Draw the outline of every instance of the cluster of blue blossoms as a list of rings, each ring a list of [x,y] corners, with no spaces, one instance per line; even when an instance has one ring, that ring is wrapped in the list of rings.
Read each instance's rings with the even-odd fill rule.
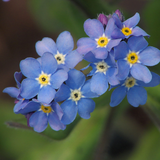
[[[153,87],[159,85],[160,81],[160,76],[157,74],[150,71],[146,66],[153,66],[159,63],[160,59],[160,53],[159,49],[148,45],[148,43],[144,37],[149,35],[143,30],[137,26],[140,19],[138,12],[132,17],[126,20],[124,18],[120,11],[118,10],[111,15],[100,14],[97,19],[87,19],[84,23],[84,30],[89,37],[80,38],[77,43],[77,47],[74,51],[74,42],[71,34],[67,31],[65,31],[60,34],[55,42],[50,38],[44,38],[35,44],[36,51],[39,56],[38,58],[26,58],[20,62],[20,72],[15,72],[14,77],[18,87],[8,87],[3,90],[4,93],[8,93],[11,97],[15,98],[15,105],[13,110],[17,114],[22,114],[26,116],[28,124],[28,126],[33,127],[36,132],[43,132],[49,124],[52,129],[56,131],[65,129],[67,125],[74,121],[78,113],[80,117],[86,119],[90,118],[90,114],[95,108],[95,102],[91,99],[97,97],[103,94],[108,90],[114,89],[111,96],[110,106],[113,107],[119,105],[126,95],[128,101],[132,106],[137,107],[146,103],[147,99],[147,93],[144,87]],[[89,65],[80,71],[73,68],[82,60],[88,61]],[[87,75],[83,75],[83,71],[89,67],[93,69]]]

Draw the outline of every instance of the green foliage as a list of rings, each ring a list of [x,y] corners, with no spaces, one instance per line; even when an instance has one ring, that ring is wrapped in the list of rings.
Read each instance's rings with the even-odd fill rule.
[[[65,30],[69,31],[74,37],[79,38],[86,36],[86,35],[83,29],[83,25],[84,21],[88,18],[97,18],[98,14],[103,12],[107,14],[112,13],[111,8],[105,1],[101,0],[100,1],[94,0],[81,0],[83,1],[77,0],[30,0],[29,3],[30,8],[31,12],[35,18],[35,19],[39,25],[39,27],[48,32],[53,33],[57,33],[57,34]]]

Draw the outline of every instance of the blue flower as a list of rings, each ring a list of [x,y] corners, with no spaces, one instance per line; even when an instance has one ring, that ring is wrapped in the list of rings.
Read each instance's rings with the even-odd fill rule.
[[[61,85],[68,77],[68,75],[66,71],[62,70],[57,70],[57,62],[51,53],[44,53],[41,58],[41,63],[40,65],[39,61],[33,58],[25,58],[27,59],[21,61],[20,64],[20,68],[24,76],[28,77],[22,81],[21,91],[20,95],[25,98],[28,99],[30,99],[36,96],[40,102],[49,104],[53,99],[55,95],[56,92],[55,89],[58,89]]]
[[[65,124],[69,124],[74,121],[75,117],[76,119],[77,111],[82,118],[86,119],[90,118],[90,113],[93,112],[93,111],[95,107],[95,102],[91,99],[89,98],[97,97],[97,94],[91,92],[90,87],[90,80],[89,80],[85,82],[85,75],[81,72],[74,69],[73,69],[68,72],[68,78],[66,82],[65,80],[66,86],[64,83],[57,92],[55,97],[55,101],[60,102],[60,101],[64,101],[61,105],[64,115],[62,117],[61,122]]]
[[[16,103],[13,110],[15,114],[16,112],[16,114],[20,113],[21,109],[22,109],[26,106],[29,101],[29,99],[27,99],[23,98],[20,94],[21,90],[21,86],[20,82],[22,78],[22,73],[20,72],[15,72],[14,75],[15,80],[18,88],[14,87],[8,87],[3,90],[3,93],[6,93],[10,95],[11,97],[16,98],[15,103]]]
[[[91,72],[87,75],[92,77],[90,81],[91,85],[91,91],[97,93],[99,95],[100,95],[106,92],[108,88],[108,82],[111,85],[115,85],[119,84],[119,81],[116,76],[117,74],[117,68],[113,55],[113,51],[111,51],[106,59],[96,59],[92,52],[87,53],[84,57],[84,59],[90,62],[91,62],[88,67],[91,66],[93,68]]]
[[[63,31],[58,37],[56,43],[50,38],[48,38],[46,37],[36,43],[35,47],[38,54],[39,55],[41,56],[46,52],[52,53],[56,60],[57,60],[58,68],[62,68],[68,71],[68,70],[73,68],[83,59],[82,55],[81,55],[75,50],[73,50],[74,46],[74,42],[72,37],[70,33],[67,31]]]
[[[136,37],[134,36],[130,38],[129,38],[128,42],[122,41],[116,48],[115,46],[114,52],[115,56],[115,60],[117,60],[118,72],[117,78],[118,76],[120,80],[124,80],[129,74],[130,73],[134,78],[144,82],[147,83],[151,81],[152,77],[151,73],[147,67],[145,66],[153,66],[159,63],[160,59],[160,53],[159,49],[156,48],[151,46],[148,46],[148,43],[143,36]]]
[[[159,85],[160,81],[160,76],[153,72],[151,72],[152,74],[152,79],[149,83],[145,83],[142,81],[137,80],[131,76],[128,76],[125,80],[121,81],[120,85],[116,86],[117,88],[112,92],[110,106],[113,107],[119,105],[121,102],[125,97],[127,94],[127,99],[130,104],[135,107],[138,107],[140,105],[144,105],[146,103],[147,99],[147,91],[142,87],[153,87]],[[112,88],[114,87],[113,85]]]
[[[84,29],[86,33],[89,37],[84,38],[80,38],[77,43],[77,50],[79,53],[84,55],[90,51],[94,54],[96,58],[103,59],[107,58],[108,54],[109,51],[114,47],[118,45],[121,40],[122,39],[113,39],[111,36],[113,30],[115,26],[114,21],[115,20],[111,18],[108,22],[106,28],[104,29],[103,25],[99,20],[93,19],[87,19],[84,24]]]
[[[28,113],[32,113],[29,116],[29,126],[34,128],[34,131],[38,132],[42,132],[47,128],[48,124],[49,122],[49,124],[52,129],[56,131],[60,130],[64,130],[66,127],[65,125],[61,123],[61,119],[63,114],[63,112],[58,103],[54,102],[53,102],[50,104],[49,105],[41,103],[36,100],[33,100],[28,103],[23,110],[22,113],[27,115]]]
[[[123,22],[121,21],[117,15],[117,14],[114,13],[112,16],[112,17],[115,21],[116,26],[113,32],[112,33],[112,37],[115,38],[120,38],[124,39],[125,38],[129,38],[131,36],[149,36],[145,31],[140,28],[141,27],[136,26],[139,22],[140,21],[140,17],[139,13],[137,13],[132,17]]]

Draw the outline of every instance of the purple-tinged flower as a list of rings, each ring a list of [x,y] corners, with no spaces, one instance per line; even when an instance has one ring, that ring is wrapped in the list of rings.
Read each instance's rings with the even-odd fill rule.
[[[137,13],[132,17],[128,19],[123,22],[119,19],[118,15],[116,13],[112,15],[112,17],[115,21],[116,27],[115,27],[113,32],[112,33],[112,38],[120,38],[124,39],[125,38],[129,38],[131,36],[149,36],[145,31],[140,28],[141,27],[136,26],[139,22],[140,21],[140,17],[139,13]]]
[[[56,131],[60,130],[64,130],[66,127],[65,125],[61,123],[61,119],[63,114],[63,112],[58,103],[54,102],[53,102],[50,104],[45,104],[41,103],[36,100],[32,100],[34,101],[30,101],[25,107],[22,112],[27,115],[28,120],[29,118],[29,122],[28,126],[33,127],[35,132],[43,132],[47,127],[49,122],[50,127],[54,130]]]
[[[117,9],[115,12],[119,18],[122,23],[124,21],[124,17],[120,10]]]
[[[115,46],[114,52],[115,56],[115,60],[117,60],[118,72],[117,76],[120,80],[124,80],[129,74],[129,73],[136,79],[142,81],[146,83],[150,82],[152,78],[151,72],[149,70],[146,66],[153,66],[159,63],[160,59],[160,53],[159,49],[156,48],[151,46],[148,46],[148,43],[143,36],[139,36],[139,37],[132,36],[128,41],[127,43],[123,41],[116,47]]]
[[[15,103],[16,103],[13,110],[15,114],[16,112],[16,114],[20,113],[21,109],[22,109],[26,106],[29,101],[29,99],[27,99],[23,98],[20,94],[21,90],[21,86],[20,82],[22,78],[22,73],[20,72],[15,72],[14,75],[15,80],[18,88],[14,87],[8,87],[3,90],[3,93],[6,93],[10,95],[11,97],[16,98]]]
[[[81,117],[85,119],[89,119],[90,117],[90,113],[93,112],[93,111],[95,107],[95,103],[91,98],[97,97],[97,94],[91,92],[90,87],[90,80],[89,80],[85,82],[85,75],[81,72],[77,70],[73,69],[68,72],[68,78],[66,82],[65,80],[66,86],[64,83],[57,92],[55,97],[55,101],[57,102],[64,101],[61,105],[63,112],[64,113],[61,120],[63,124],[69,124],[74,121],[75,117],[76,119],[77,112]]]
[[[66,71],[64,70],[57,70],[57,62],[54,57],[51,53],[44,53],[41,58],[41,63],[40,65],[39,61],[33,58],[25,58],[27,59],[21,61],[20,64],[20,68],[22,72],[23,75],[27,77],[27,78],[22,81],[21,91],[20,95],[25,98],[28,99],[32,98],[36,96],[40,102],[48,104],[52,101],[54,97],[56,92],[55,89],[58,89],[61,85],[68,77],[68,75]]]
[[[142,87],[153,87],[159,85],[160,81],[160,76],[153,72],[151,72],[152,76],[152,80],[148,83],[145,83],[141,81],[137,80],[131,76],[128,76],[125,80],[121,81],[120,85],[112,92],[110,106],[113,107],[119,105],[121,102],[125,97],[127,94],[127,99],[130,104],[135,107],[138,107],[140,105],[144,105],[146,103],[147,99],[147,91]],[[111,86],[112,88],[115,86]]]
[[[52,53],[56,60],[57,60],[58,68],[62,68],[68,71],[68,70],[73,68],[83,59],[82,55],[81,55],[75,50],[73,50],[74,46],[74,42],[72,37],[70,33],[67,31],[63,31],[58,37],[56,43],[50,38],[48,38],[46,37],[36,43],[35,47],[38,54],[39,55],[41,56],[46,52]]]
[[[106,92],[108,88],[108,82],[111,85],[115,85],[119,84],[119,81],[116,76],[117,74],[117,67],[113,55],[112,57],[113,52],[112,54],[113,51],[111,51],[106,59],[96,59],[92,52],[87,53],[84,57],[84,59],[90,62],[91,62],[88,66],[88,67],[90,66],[92,67],[92,71],[86,76],[92,76],[91,81],[90,79],[91,87],[91,91],[97,93],[99,95],[100,95]]]
[[[103,14],[99,14],[97,19],[101,22],[104,28],[105,28],[108,22],[108,20],[107,16]]]
[[[109,51],[114,47],[118,45],[121,40],[122,39],[114,39],[111,37],[112,31],[113,31],[115,27],[114,20],[112,17],[108,22],[106,28],[104,29],[103,25],[99,20],[95,19],[87,19],[84,23],[84,29],[86,33],[89,37],[84,38],[80,38],[77,43],[77,51],[81,54],[85,55],[87,53],[91,51],[95,56],[95,57],[99,59],[103,59],[107,58],[108,54]]]
[[[4,2],[9,2],[11,0],[1,0]]]

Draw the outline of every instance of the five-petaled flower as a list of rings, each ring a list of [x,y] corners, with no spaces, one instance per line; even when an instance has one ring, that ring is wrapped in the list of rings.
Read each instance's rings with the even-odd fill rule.
[[[60,101],[64,101],[61,105],[61,107],[64,113],[62,117],[62,123],[67,124],[71,124],[69,123],[73,122],[76,117],[77,113],[83,118],[86,119],[90,118],[90,113],[93,112],[93,111],[95,107],[95,103],[91,98],[97,97],[97,94],[91,92],[90,87],[90,80],[88,80],[86,81],[85,75],[81,72],[77,70],[73,69],[68,72],[68,77],[67,81],[64,82],[67,84],[62,84],[62,85],[56,94],[55,99],[55,101],[59,102]]]
[[[21,61],[20,64],[20,68],[24,76],[28,77],[22,81],[21,91],[20,95],[25,98],[28,99],[34,98],[36,95],[40,102],[49,104],[54,98],[56,92],[55,89],[58,89],[61,85],[68,77],[68,75],[66,71],[61,69],[59,70],[57,70],[57,62],[54,57],[51,53],[44,53],[39,61],[33,58],[25,58],[27,59]]]

